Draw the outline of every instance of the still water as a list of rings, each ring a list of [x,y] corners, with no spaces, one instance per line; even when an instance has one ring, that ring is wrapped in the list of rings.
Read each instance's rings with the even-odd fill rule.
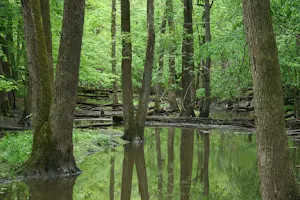
[[[45,200],[78,200],[87,199],[91,200],[136,199],[156,199],[161,200],[172,199],[191,200],[195,199],[216,200],[253,200],[260,199],[257,166],[255,136],[249,137],[247,132],[228,130],[213,129],[208,131],[193,129],[165,128],[146,128],[145,133],[146,144],[138,147],[134,147],[130,145],[122,146],[103,152],[96,153],[87,157],[79,166],[83,173],[76,178],[59,180],[33,181],[19,182],[0,186],[0,199],[7,200],[20,199]],[[291,148],[291,157],[298,157],[298,148]],[[294,159],[294,165],[300,164]]]

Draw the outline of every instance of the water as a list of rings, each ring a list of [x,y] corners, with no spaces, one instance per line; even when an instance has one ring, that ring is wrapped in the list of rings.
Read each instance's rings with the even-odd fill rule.
[[[142,146],[136,147],[129,145],[125,147],[121,146],[114,149],[101,152],[89,156],[79,166],[84,173],[76,178],[70,179],[19,182],[0,186],[0,199],[8,200],[17,199],[50,200],[76,200],[87,199],[91,200],[130,199],[156,199],[160,200],[173,199],[191,200],[195,199],[226,200],[253,200],[260,199],[257,166],[255,136],[251,137],[245,132],[238,132],[230,130],[223,130],[217,129],[206,131],[201,130],[170,128],[147,128],[145,132],[146,143]],[[297,148],[291,148],[291,157],[295,165],[299,165],[298,158],[299,152]],[[291,146],[299,147],[295,142],[291,142]]]

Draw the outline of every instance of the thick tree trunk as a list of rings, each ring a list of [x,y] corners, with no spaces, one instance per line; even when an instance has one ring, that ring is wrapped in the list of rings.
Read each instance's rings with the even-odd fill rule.
[[[112,73],[112,74],[116,76],[117,76],[116,67],[116,0],[112,0],[112,4],[111,19],[111,40],[112,38],[111,44],[112,46],[111,53]],[[117,78],[114,78],[113,85],[113,91],[112,98],[113,104],[118,104],[118,91]]]
[[[209,55],[205,60],[205,65],[203,70],[205,94],[205,96],[203,100],[203,109],[201,109],[200,113],[200,117],[204,117],[208,118],[209,116],[211,100],[210,93],[210,74],[211,62],[211,58]],[[209,43],[211,41],[210,20],[210,12],[211,6],[209,0],[205,0],[205,6],[204,4],[205,10],[205,22],[204,20],[205,26],[205,43]]]
[[[0,91],[0,113],[3,114],[7,114],[9,110],[9,106],[8,95],[6,91]],[[4,75],[4,73],[1,60],[0,58],[0,75]]]
[[[249,45],[249,50],[252,63],[252,71],[255,99],[256,127],[258,150],[258,164],[261,187],[262,200],[291,200],[300,199],[299,187],[296,183],[295,176],[289,159],[287,137],[285,133],[285,128],[283,104],[283,96],[279,63],[276,43],[272,25],[272,21],[270,9],[270,0],[251,0],[253,1],[243,0],[244,21],[245,25],[247,41]]]
[[[169,52],[170,56],[169,61],[169,69],[170,73],[168,82],[169,86],[168,95],[168,99],[170,106],[173,111],[179,111],[179,108],[176,100],[176,96],[175,83],[176,85],[175,78],[176,73],[175,68],[176,49],[175,30],[174,18],[173,7],[173,1],[171,0],[167,0],[166,2],[168,23],[169,29],[169,33],[171,40],[169,48]]]
[[[78,75],[83,27],[84,9],[84,0],[66,0],[64,4],[64,13],[62,33],[59,56],[58,61],[54,99],[54,103],[51,108],[51,114],[50,109],[52,101],[52,77],[51,72],[52,68],[50,65],[44,33],[43,24],[41,18],[41,6],[39,0],[28,1],[22,0],[22,7],[24,22],[27,53],[32,84],[33,134],[33,145],[31,155],[25,166],[24,171],[24,176],[35,177],[68,176],[76,174],[80,171],[76,166],[73,154],[72,132],[73,124],[74,109],[76,101],[76,91],[78,79]]]
[[[130,0],[121,0],[121,21],[122,43],[122,87],[123,105],[124,119],[125,123],[124,126],[124,133],[123,138],[128,140],[132,140],[131,134],[136,132],[132,130],[134,126],[134,117],[133,102],[132,79],[132,48],[130,28]]]
[[[184,20],[183,29],[184,29],[182,45],[182,80],[181,78],[182,86],[182,90],[181,99],[182,103],[181,110],[181,116],[195,116],[194,111],[194,106],[192,100],[192,86],[194,83],[194,76],[192,75],[194,67],[194,62],[193,58],[194,54],[193,41],[193,30],[192,15],[193,9],[192,0],[184,0]]]
[[[50,117],[50,121],[51,129],[53,133],[52,140],[58,144],[60,153],[58,158],[60,162],[59,166],[65,167],[68,171],[68,174],[75,174],[79,172],[79,170],[76,166],[75,160],[73,154],[73,144],[72,139],[73,127],[74,113],[76,102],[77,87],[78,83],[80,60],[82,41],[84,18],[85,0],[64,0],[64,11],[62,29],[62,33],[59,50],[59,55],[56,70],[56,77],[54,95],[54,101],[51,108]]]

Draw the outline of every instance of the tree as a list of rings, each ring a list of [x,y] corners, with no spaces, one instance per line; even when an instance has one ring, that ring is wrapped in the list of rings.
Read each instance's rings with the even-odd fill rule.
[[[281,77],[276,43],[272,25],[272,21],[270,9],[270,1],[266,0],[262,1],[258,0],[249,1],[243,0],[244,21],[246,32],[246,37],[249,47],[250,56],[252,64],[252,72],[255,102],[256,126],[258,149],[258,162],[262,199],[289,200],[300,199],[300,195],[299,190],[292,167],[289,160],[287,138],[285,131],[285,127],[283,105],[283,97],[281,81]]]
[[[123,109],[125,122],[124,129],[124,133],[123,138],[127,140],[131,141],[135,138],[139,138],[139,140],[144,140],[144,135],[143,135],[147,112],[148,104],[148,100],[150,93],[150,89],[152,76],[152,72],[154,59],[155,35],[154,22],[154,0],[147,0],[147,21],[148,37],[146,51],[146,57],[145,61],[143,79],[139,102],[136,117],[134,118],[133,104],[132,91],[132,78],[131,73],[132,51],[131,47],[130,26],[130,5],[128,0],[121,0],[121,26],[123,35],[122,40],[122,81],[123,103]]]
[[[182,52],[182,76],[181,80],[182,84],[182,92],[181,97],[182,101],[181,116],[195,116],[193,108],[192,96],[191,91],[192,93],[192,87],[190,86],[194,84],[194,78],[192,74],[194,69],[194,62],[193,58],[194,54],[193,43],[193,30],[192,15],[193,9],[192,0],[184,0],[184,22],[183,26],[184,32],[183,31]]]
[[[22,11],[23,15],[27,54],[29,66],[29,70],[32,82],[33,141],[32,152],[25,165],[23,172],[25,176],[34,177],[69,176],[80,172],[76,165],[73,153],[72,133],[73,127],[74,110],[76,101],[76,95],[82,38],[85,0],[66,0],[64,3],[64,13],[58,61],[56,69],[56,79],[54,88],[53,83],[52,69],[50,62],[45,35],[41,11],[41,5],[39,0],[34,0],[30,1],[22,0]]]
[[[205,64],[203,68],[203,74],[204,82],[205,94],[204,98],[203,107],[200,108],[200,117],[209,117],[209,113],[211,100],[210,89],[210,73],[211,63],[211,59],[210,55],[208,55],[205,60]],[[205,32],[205,43],[209,43],[211,41],[210,18],[210,10],[213,3],[213,0],[211,5],[209,0],[205,0],[204,8],[205,8],[204,20]]]
[[[116,68],[116,0],[112,0],[112,4],[111,19],[111,41],[112,39],[111,46],[112,46],[111,53],[112,72],[115,76],[117,75]],[[118,89],[117,80],[118,79],[114,78],[113,85],[113,96],[112,98],[113,104],[117,104],[118,102]]]
[[[176,54],[176,46],[175,29],[173,5],[173,1],[171,0],[167,0],[166,3],[167,14],[169,30],[169,33],[171,40],[169,47],[169,52],[170,56],[169,61],[169,70],[170,74],[168,82],[170,89],[169,87],[168,95],[168,99],[170,106],[173,111],[179,111],[179,108],[176,100],[175,83],[175,77],[176,73],[175,68],[176,60],[175,62]]]

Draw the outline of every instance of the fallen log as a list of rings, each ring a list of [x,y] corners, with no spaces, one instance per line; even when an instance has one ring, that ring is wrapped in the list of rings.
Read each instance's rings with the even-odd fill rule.
[[[79,125],[73,126],[76,128],[90,128],[105,127],[114,125],[114,123],[96,123],[92,124]]]
[[[206,118],[186,117],[169,117],[151,116],[147,116],[145,121],[152,122],[171,123],[179,123],[196,124],[200,124],[219,125],[226,125],[239,126],[249,128],[254,128],[254,119],[249,119],[251,120],[245,119],[237,119],[225,120]],[[113,115],[113,122],[119,122],[119,123],[123,121],[123,116],[121,115]]]

